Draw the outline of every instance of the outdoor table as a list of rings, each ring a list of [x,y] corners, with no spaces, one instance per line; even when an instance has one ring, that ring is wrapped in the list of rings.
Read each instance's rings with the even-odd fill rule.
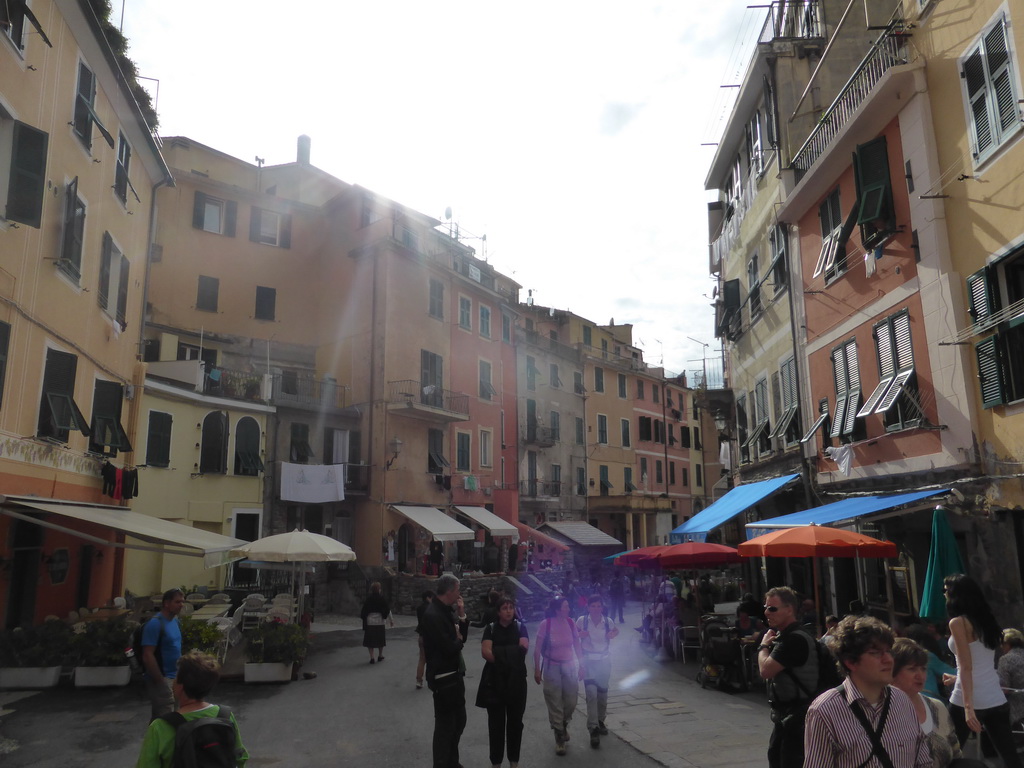
[[[214,618],[226,616],[231,608],[230,604],[213,603],[204,606],[195,610],[190,618],[205,621]]]

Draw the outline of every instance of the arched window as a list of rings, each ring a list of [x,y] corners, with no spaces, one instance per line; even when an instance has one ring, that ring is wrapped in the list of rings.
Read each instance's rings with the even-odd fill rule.
[[[200,463],[200,473],[226,473],[227,445],[228,438],[227,419],[227,414],[220,411],[215,411],[208,414],[203,421]]]
[[[260,445],[261,431],[258,422],[251,417],[242,417],[236,425],[235,442],[234,474],[244,476],[257,476],[264,468],[260,455]]]

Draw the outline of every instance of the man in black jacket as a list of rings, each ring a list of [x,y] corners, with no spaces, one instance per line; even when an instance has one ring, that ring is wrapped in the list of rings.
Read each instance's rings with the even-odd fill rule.
[[[436,596],[424,613],[421,625],[426,661],[426,677],[428,686],[433,693],[435,724],[433,739],[433,768],[462,768],[459,759],[459,742],[466,724],[464,666],[461,652],[467,637],[469,624],[461,597],[459,579],[449,573],[438,577],[435,588]]]

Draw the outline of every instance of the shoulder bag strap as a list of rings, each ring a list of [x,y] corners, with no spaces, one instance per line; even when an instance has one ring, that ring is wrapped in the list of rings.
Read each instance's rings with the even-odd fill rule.
[[[886,691],[884,704],[877,730],[871,726],[862,708],[854,701],[849,703],[849,707],[867,734],[872,744],[872,750],[868,757],[858,768],[863,768],[870,762],[872,757],[877,757],[883,768],[895,768],[881,740],[881,736],[884,730],[891,702],[891,693]]]

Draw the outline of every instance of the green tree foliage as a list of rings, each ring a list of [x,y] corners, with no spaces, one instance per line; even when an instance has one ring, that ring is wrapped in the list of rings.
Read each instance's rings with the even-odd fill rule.
[[[149,92],[138,82],[138,71],[134,62],[128,55],[129,41],[116,26],[111,23],[112,6],[109,0],[88,0],[99,20],[107,41],[115,55],[122,73],[151,131],[155,131],[160,123]]]

